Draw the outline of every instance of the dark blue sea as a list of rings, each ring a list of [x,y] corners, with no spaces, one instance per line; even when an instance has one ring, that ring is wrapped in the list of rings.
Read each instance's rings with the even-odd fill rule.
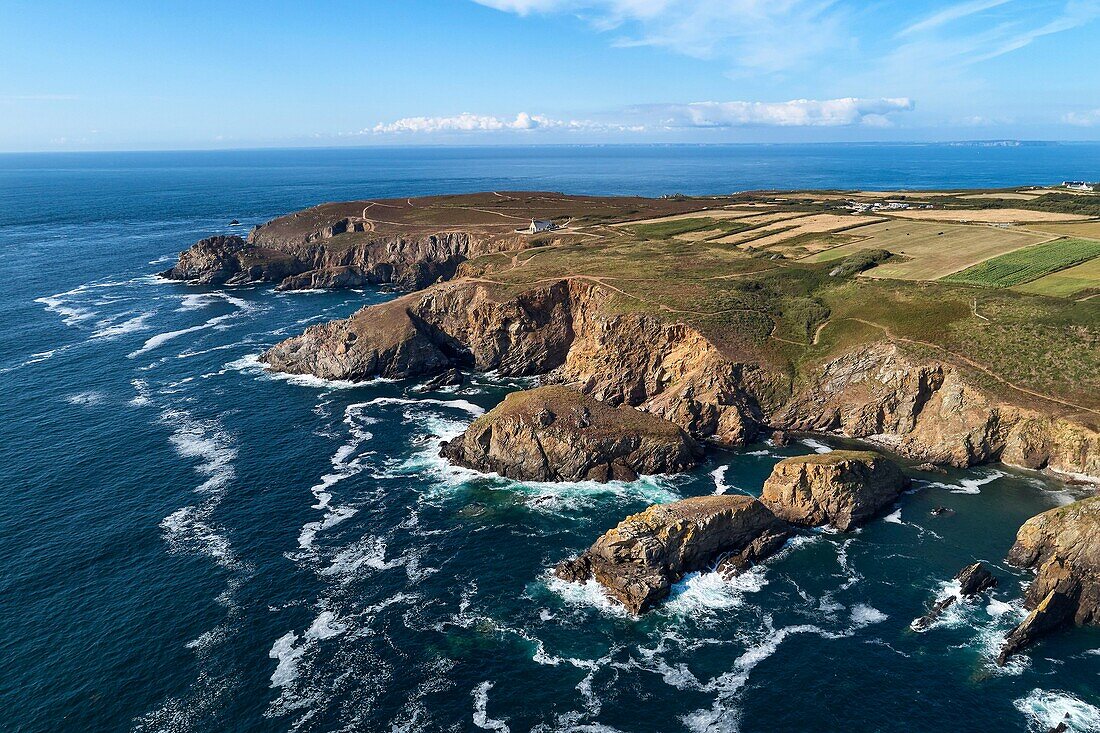
[[[255,361],[261,350],[307,326],[394,297],[392,292],[276,293],[269,286],[220,290],[163,281],[153,276],[194,240],[324,201],[502,189],[536,189],[605,194],[723,193],[754,188],[960,188],[1042,183],[1098,176],[1100,145],[1021,146],[809,146],[354,149],[0,156],[0,731],[95,731],[743,731],[1046,731],[1068,714],[1071,731],[1100,731],[1100,630],[1075,630],[1052,638],[1002,670],[992,663],[1000,638],[1020,617],[1023,576],[1002,562],[1019,525],[1030,516],[1079,496],[1078,490],[1035,474],[988,466],[919,483],[888,516],[853,534],[812,533],[792,542],[775,560],[729,583],[712,572],[689,575],[661,610],[631,619],[589,588],[552,581],[548,569],[647,503],[718,492],[758,493],[772,465],[783,456],[829,449],[819,442],[711,453],[707,465],[688,475],[618,484],[522,484],[451,469],[436,457],[438,444],[521,384],[480,374],[462,389],[420,394],[410,382],[379,381],[358,385],[271,377]],[[964,564],[988,561],[1001,581],[990,599],[956,605],[927,633],[908,628]],[[937,504],[955,510],[952,516],[930,516]]]

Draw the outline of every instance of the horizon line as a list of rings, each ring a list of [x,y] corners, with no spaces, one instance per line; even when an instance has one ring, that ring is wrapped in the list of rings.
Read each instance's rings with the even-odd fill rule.
[[[886,146],[929,145],[992,145],[996,144],[1035,145],[1100,145],[1100,139],[1090,140],[1027,139],[1017,138],[982,138],[972,139],[862,141],[691,142],[597,142],[489,143],[397,143],[354,145],[268,145],[228,147],[135,148],[60,150],[0,150],[0,156],[31,155],[81,155],[139,153],[197,153],[330,150],[413,149],[510,148],[655,147],[783,147],[806,146]]]

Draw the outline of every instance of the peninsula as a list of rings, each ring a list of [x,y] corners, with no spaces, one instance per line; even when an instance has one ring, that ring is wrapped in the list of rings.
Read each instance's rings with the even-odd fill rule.
[[[443,450],[455,462],[520,478],[608,480],[690,468],[701,445],[739,446],[782,430],[855,438],[917,462],[965,467],[998,461],[1082,481],[1100,480],[1100,213],[1100,196],[1048,189],[925,192],[763,191],[711,197],[594,197],[545,192],[504,192],[325,204],[272,220],[241,236],[217,236],[195,243],[164,277],[226,286],[266,282],[285,290],[390,285],[410,292],[337,321],[316,325],[270,348],[261,358],[273,371],[355,381],[380,377],[425,379],[454,371],[493,371],[502,376],[539,376],[544,386],[527,396],[513,395]],[[1077,580],[1062,620],[1094,621],[1092,581]],[[1060,547],[1053,553],[1073,559],[1068,574],[1095,578],[1095,552]],[[826,503],[774,508],[785,517],[829,518]],[[843,502],[839,528],[881,509],[882,501],[852,506]],[[669,570],[629,604],[643,609],[667,587]],[[1095,502],[1065,516],[1095,523]],[[777,527],[769,510],[754,507],[764,533]],[[739,553],[759,535],[755,525],[736,542]],[[707,507],[727,525],[729,507]],[[1021,565],[1042,553],[1015,551]],[[1041,604],[1050,582],[1028,598]]]

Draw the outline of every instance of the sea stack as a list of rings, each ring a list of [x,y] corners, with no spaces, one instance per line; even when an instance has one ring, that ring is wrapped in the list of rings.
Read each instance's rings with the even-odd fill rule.
[[[587,550],[576,558],[560,563],[555,570],[556,576],[571,582],[584,582],[592,578],[599,582],[610,596],[620,602],[633,614],[639,614],[665,598],[673,585],[687,573],[706,568],[717,562],[719,572],[735,574],[766,558],[782,547],[788,535],[788,527],[759,501],[749,496],[722,496],[695,497],[663,505],[654,505],[642,512],[628,517],[603,535]]]
[[[626,406],[613,407],[573,389],[557,386],[510,393],[501,404],[473,422],[463,434],[443,445],[441,455],[459,465],[520,480],[552,481],[609,480],[634,480],[638,475],[680,472],[696,465],[702,454],[700,446],[675,424],[654,415]]]
[[[894,462],[877,453],[868,451],[834,451],[827,453],[789,458],[778,463],[765,483],[761,499],[777,516],[793,524],[809,527],[828,525],[845,532],[858,527],[894,503],[902,492],[909,486],[909,481]]]

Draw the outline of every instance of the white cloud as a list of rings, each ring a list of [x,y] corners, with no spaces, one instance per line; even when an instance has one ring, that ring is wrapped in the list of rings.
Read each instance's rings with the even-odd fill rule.
[[[567,13],[581,17],[599,31],[614,31],[613,45],[660,47],[690,57],[726,60],[737,71],[779,72],[836,63],[848,57],[869,68],[886,66],[886,79],[897,73],[898,60],[912,61],[927,67],[949,68],[985,61],[1024,48],[1038,39],[1077,28],[1100,18],[1100,0],[962,0],[924,16],[925,3],[907,3],[873,9],[856,0],[473,0],[481,5],[520,15]],[[881,38],[903,38],[906,42],[897,50],[884,48]]]
[[[614,44],[618,46],[648,46],[664,48],[690,57],[725,59],[741,69],[776,71],[792,68],[813,57],[847,42],[844,20],[848,13],[837,0],[473,0],[482,5],[525,16],[535,13],[571,13],[583,18],[599,31],[615,31]]]
[[[589,120],[562,120],[520,111],[514,118],[503,118],[494,116],[465,113],[453,116],[419,117],[407,117],[391,122],[377,124],[359,134],[452,133],[519,132],[540,130],[593,131],[639,131],[643,128],[624,125],[602,123]]]
[[[1083,127],[1090,127],[1100,125],[1100,108],[1095,110],[1080,112],[1073,112],[1065,114],[1062,119],[1064,123],[1071,125]]]
[[[841,98],[828,100],[799,99],[784,102],[708,101],[685,104],[655,104],[625,109],[609,116],[610,121],[564,120],[522,112],[513,118],[467,113],[452,116],[410,117],[377,124],[356,134],[410,134],[523,132],[544,131],[631,132],[695,128],[770,127],[833,127],[860,125],[885,128],[893,123],[888,115],[913,110],[914,104],[909,98],[881,98],[875,99]]]
[[[663,124],[668,127],[730,127],[753,126],[796,127],[834,127],[861,124],[880,127],[890,124],[888,114],[913,110],[914,104],[909,98],[890,98],[872,99],[843,98],[828,100],[815,100],[801,99],[775,103],[735,101],[731,102],[700,102],[682,105],[659,105],[654,107],[665,115]]]
[[[930,16],[903,29],[898,35],[907,35],[931,30],[972,15],[1004,5],[1012,0],[971,0],[950,6]]]

